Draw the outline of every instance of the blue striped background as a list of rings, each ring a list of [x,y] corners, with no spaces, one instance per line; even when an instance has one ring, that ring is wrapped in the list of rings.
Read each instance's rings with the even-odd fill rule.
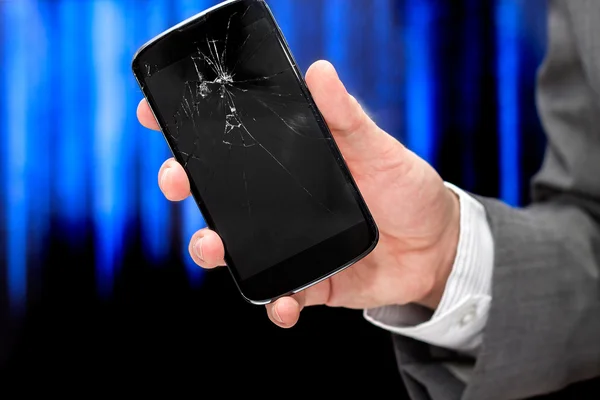
[[[179,253],[192,285],[201,283],[202,273],[187,256],[187,239],[205,223],[192,200],[172,206],[161,195],[156,182],[159,166],[170,155],[162,137],[139,127],[134,114],[141,96],[129,69],[132,56],[140,45],[166,28],[216,3],[212,0],[61,0],[0,0],[0,252],[0,263],[11,309],[18,312],[24,309],[31,281],[43,264],[49,236],[59,234],[50,229],[51,221],[58,220],[65,228],[59,233],[75,246],[81,241],[83,228],[93,225],[97,294],[110,297],[116,272],[123,267],[123,255],[131,240],[128,227],[137,220],[141,225],[143,249],[158,267],[175,251]],[[428,0],[270,0],[270,4],[303,70],[320,57],[333,61],[346,84],[382,126],[434,165],[442,149],[441,138],[446,129],[438,118],[442,112],[440,72],[445,66],[441,53],[446,33],[438,22],[458,2],[467,18],[465,24],[451,29],[460,30],[464,52],[461,63],[461,103],[466,116],[476,107],[482,92],[472,78],[484,68],[480,53],[482,46],[494,46],[497,114],[498,194],[509,203],[518,205],[522,192],[520,139],[523,106],[519,87],[523,74],[530,75],[537,65],[522,62],[520,55],[532,46],[541,54],[540,37],[523,17],[523,9],[543,14],[543,3],[514,0],[490,1],[495,42],[484,42],[478,33],[482,29],[480,1],[449,2]],[[476,169],[472,152],[466,151],[460,157],[462,183],[469,188],[474,184]],[[468,116],[460,122],[467,146],[478,127]],[[177,229],[181,241],[171,235]]]

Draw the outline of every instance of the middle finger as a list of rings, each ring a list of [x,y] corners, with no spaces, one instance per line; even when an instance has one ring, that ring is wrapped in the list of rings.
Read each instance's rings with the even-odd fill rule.
[[[159,177],[158,175],[160,189],[168,200],[177,202],[184,200],[190,196],[190,184],[186,173],[181,165],[175,159],[171,158],[164,163],[159,172]]]

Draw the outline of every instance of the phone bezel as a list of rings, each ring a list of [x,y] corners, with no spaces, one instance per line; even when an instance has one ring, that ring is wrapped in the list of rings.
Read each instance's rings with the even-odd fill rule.
[[[263,0],[228,0],[212,7],[178,24],[144,44],[135,54],[132,63],[133,73],[144,95],[170,149],[175,158],[183,165],[183,161],[164,132],[165,123],[153,107],[154,103],[145,83],[143,54],[158,43],[169,39],[171,33],[183,30],[214,12],[218,12],[230,5],[244,1],[252,1],[263,4],[267,16],[276,29],[276,34],[288,58],[304,94],[313,109],[318,124],[323,134],[332,139],[330,144],[333,156],[338,158],[338,164],[353,189],[355,197],[364,217],[363,222],[301,253],[292,256],[285,261],[270,267],[264,271],[247,279],[241,279],[225,247],[225,262],[243,298],[250,303],[257,305],[269,304],[281,297],[298,293],[327,279],[347,268],[364,258],[374,250],[379,240],[379,232],[377,226],[343,157],[301,74],[288,44],[268,4]],[[214,230],[214,224],[193,182],[191,188],[192,195],[209,228]],[[165,68],[179,60],[175,59],[165,64]],[[186,170],[188,177],[190,173]]]

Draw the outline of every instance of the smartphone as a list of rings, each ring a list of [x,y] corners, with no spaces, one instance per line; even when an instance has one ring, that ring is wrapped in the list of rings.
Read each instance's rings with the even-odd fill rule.
[[[134,56],[133,72],[175,158],[184,168],[190,181],[192,194],[208,226],[219,234],[224,243],[226,263],[243,297],[252,304],[267,304],[282,296],[297,293],[330,277],[362,259],[374,249],[378,241],[378,229],[340,152],[305,83],[283,35],[267,4],[261,0],[234,0],[221,3],[173,27],[145,44]]]

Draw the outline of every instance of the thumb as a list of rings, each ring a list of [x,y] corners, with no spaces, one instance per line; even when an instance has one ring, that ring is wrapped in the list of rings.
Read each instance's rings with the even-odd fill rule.
[[[354,97],[349,94],[340,79],[333,65],[325,61],[318,61],[309,68],[306,75],[307,84],[316,104],[323,116],[337,144],[347,161],[352,162],[358,162],[376,158],[388,151],[391,146],[400,144],[379,128],[368,116]]]

